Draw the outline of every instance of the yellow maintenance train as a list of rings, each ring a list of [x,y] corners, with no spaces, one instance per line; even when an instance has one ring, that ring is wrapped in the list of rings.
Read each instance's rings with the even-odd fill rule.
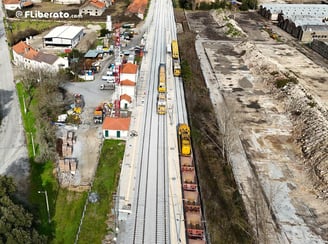
[[[179,143],[180,153],[182,156],[190,156],[191,154],[191,148],[190,131],[190,127],[186,124],[180,124],[178,128],[178,139]]]
[[[184,219],[186,234],[186,243],[207,244],[205,228],[205,222],[203,217],[202,212],[201,198],[199,192],[199,188],[197,178],[197,174],[195,168],[195,163],[192,155],[192,151],[190,137],[190,127],[186,124],[178,124],[178,136],[180,156],[180,162],[181,184],[182,188],[183,208],[185,219]]]
[[[175,59],[179,59],[179,53],[178,44],[177,40],[172,40],[171,44],[172,54],[172,58]]]
[[[165,94],[166,90],[166,65],[164,64],[160,64],[159,66],[159,70],[158,87],[158,91],[159,93],[164,92]]]

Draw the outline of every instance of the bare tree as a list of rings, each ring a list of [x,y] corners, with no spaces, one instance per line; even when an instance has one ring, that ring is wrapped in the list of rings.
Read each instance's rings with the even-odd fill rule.
[[[237,140],[239,140],[239,127],[238,122],[236,118],[237,115],[235,106],[232,105],[234,104],[229,104],[229,108],[227,104],[225,106],[221,106],[220,111],[218,116],[219,126],[219,130],[221,134],[222,154],[223,158],[225,158],[229,163],[229,158],[231,150],[232,150]]]
[[[61,87],[66,75],[61,73],[57,74],[50,72],[39,70],[32,71],[28,70],[23,70],[19,79],[23,85],[27,101],[27,108],[31,110],[35,119],[34,130],[35,128],[35,145],[37,152],[35,159],[36,162],[42,162],[55,159],[56,151],[56,142],[55,129],[51,123],[56,117],[63,112],[65,105],[64,96],[65,92]],[[31,102],[34,99],[35,103],[32,107]]]

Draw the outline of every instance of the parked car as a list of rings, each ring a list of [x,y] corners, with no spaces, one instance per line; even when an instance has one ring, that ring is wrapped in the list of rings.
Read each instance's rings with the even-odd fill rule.
[[[115,82],[115,77],[106,75],[104,76],[102,76],[102,80],[108,82]]]

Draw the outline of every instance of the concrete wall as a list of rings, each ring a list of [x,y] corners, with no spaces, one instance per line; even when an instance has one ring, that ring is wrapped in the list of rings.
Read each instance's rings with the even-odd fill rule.
[[[121,86],[123,85],[120,86],[121,92],[120,94],[126,94],[133,98],[135,94],[135,86]]]
[[[317,52],[324,57],[328,59],[328,42],[324,42],[319,40],[313,40],[312,45],[311,43],[311,48]]]
[[[128,131],[119,131],[119,132],[115,130],[103,130],[103,137],[106,139],[127,139],[128,137]],[[120,137],[117,137],[118,134],[120,134]]]
[[[134,82],[137,82],[137,74],[131,74],[121,73],[120,76],[120,80],[126,80],[126,79],[130,80]]]
[[[128,110],[130,106],[130,104],[127,100],[123,99],[120,101],[120,108],[122,109],[126,109],[126,106]]]
[[[301,31],[301,35],[299,39],[300,40],[303,42],[310,42],[314,40],[324,40],[328,41],[328,30],[321,30],[315,29],[317,30],[303,30]]]
[[[4,6],[6,10],[10,10],[13,11],[17,9],[21,9],[21,8],[20,4],[4,4]]]

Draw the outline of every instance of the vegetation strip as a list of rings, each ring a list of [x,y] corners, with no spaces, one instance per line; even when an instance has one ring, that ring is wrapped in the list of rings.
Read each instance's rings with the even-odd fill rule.
[[[92,187],[91,192],[97,194],[99,198],[97,202],[93,203],[89,203],[85,213],[85,215],[81,229],[78,243],[101,243],[107,233],[114,234],[114,216],[110,213],[113,206],[113,197],[117,188],[120,171],[120,165],[122,161],[124,153],[125,145],[125,141],[110,140],[106,140],[103,144],[97,170]],[[110,219],[109,224],[111,227],[107,228],[107,220]]]
[[[202,74],[199,61],[195,49],[195,34],[191,33],[188,29],[184,29],[184,32],[178,35],[179,46],[185,47],[180,49],[182,72],[188,111],[192,134],[192,140],[194,151],[197,172],[200,184],[201,193],[203,202],[207,229],[212,243],[253,243],[252,232],[248,222],[243,202],[236,186],[231,167],[226,161],[221,152],[222,148],[216,148],[222,144],[222,136],[219,131],[212,104],[209,96],[209,92],[205,84]],[[177,22],[185,22],[186,20],[182,12],[176,11],[175,13]],[[192,63],[187,62],[192,59]]]

